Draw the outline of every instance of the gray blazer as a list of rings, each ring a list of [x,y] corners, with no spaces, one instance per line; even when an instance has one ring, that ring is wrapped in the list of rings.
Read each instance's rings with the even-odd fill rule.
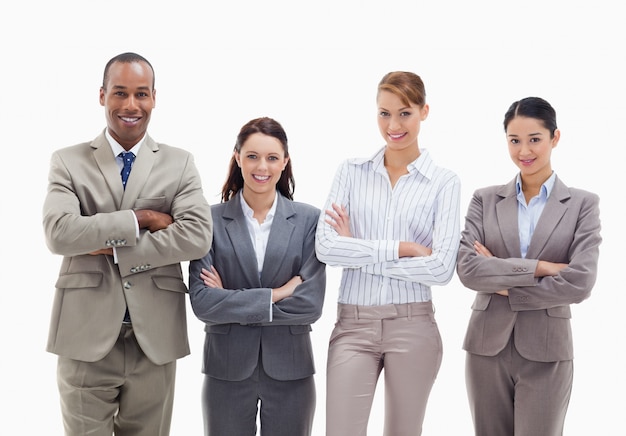
[[[122,185],[119,168],[103,131],[95,140],[55,151],[51,159],[48,190],[43,209],[43,225],[47,244],[52,252],[63,256],[54,298],[47,350],[70,359],[93,362],[101,359],[110,351],[118,338],[125,310],[128,305],[136,338],[148,358],[156,364],[163,364],[189,354],[186,319],[186,292],[180,262],[203,256],[210,248],[212,230],[210,208],[203,195],[200,177],[191,154],[184,150],[157,143],[147,136],[136,158],[125,192]],[[136,220],[132,209],[151,209],[170,214],[175,222],[167,228],[153,233],[143,229],[136,238]],[[117,264],[110,255],[91,255],[87,253],[114,246],[117,254]]]
[[[258,363],[261,354],[264,371],[273,378],[280,380],[292,380],[304,378],[314,373],[314,360],[310,336],[311,324],[321,317],[326,284],[325,265],[315,257],[315,234],[319,210],[307,204],[293,202],[280,195],[271,229],[262,272],[259,278],[256,257],[241,206],[240,194],[229,201],[212,206],[214,236],[211,250],[204,258],[190,262],[189,273],[190,300],[194,312],[199,319],[206,323],[203,373],[222,380],[239,381],[251,376]],[[304,280],[295,290],[293,296],[271,305],[271,288],[280,287],[297,274]],[[207,288],[200,278],[201,267],[207,268],[211,265],[216,267],[225,289]],[[270,309],[274,318],[270,323]]]
[[[526,258],[521,257],[518,226],[518,205],[516,196],[515,179],[506,185],[489,187],[475,191],[469,207],[458,256],[457,272],[462,284],[477,292],[463,347],[467,352],[487,356],[494,356],[505,347],[513,332],[515,345],[520,354],[529,360],[547,362],[573,359],[570,304],[579,303],[589,297],[596,280],[600,237],[599,198],[596,194],[565,186],[558,177],[533,234]],[[535,278],[534,274],[538,260],[570,264],[556,276]],[[477,239],[493,253],[494,257],[478,256],[472,245]],[[490,304],[493,298],[505,298],[493,293],[503,289],[509,289],[508,305]]]

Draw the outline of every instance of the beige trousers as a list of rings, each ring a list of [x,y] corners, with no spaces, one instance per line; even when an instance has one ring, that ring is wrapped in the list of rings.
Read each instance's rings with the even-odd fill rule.
[[[120,335],[111,352],[100,361],[92,362],[84,362],[58,357],[57,377],[66,436],[110,436],[114,433],[118,436],[165,436],[169,434],[173,403],[176,361],[163,365],[156,365],[149,360],[140,348],[130,325],[124,325],[121,329]]]
[[[379,375],[384,369],[385,396],[384,436],[420,436],[428,398],[441,364],[442,356],[442,343],[431,302],[397,305],[361,306],[338,304],[338,318],[330,339],[327,366],[326,436],[361,436],[366,435],[370,412]]]

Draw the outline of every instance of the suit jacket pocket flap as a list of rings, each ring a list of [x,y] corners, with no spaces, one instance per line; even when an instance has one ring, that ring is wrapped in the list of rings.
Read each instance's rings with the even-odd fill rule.
[[[492,296],[491,294],[483,293],[478,293],[476,296],[471,308],[475,310],[483,311],[487,309],[491,300]]]
[[[290,331],[292,335],[305,334],[311,331],[312,330],[310,325],[290,325]]]
[[[571,319],[571,310],[569,305],[567,306],[561,306],[549,308],[547,310],[547,314],[552,317]]]
[[[148,209],[155,210],[163,212],[166,202],[166,198],[164,195],[159,197],[149,198],[140,198],[136,199],[134,204],[133,209],[137,210],[144,209]]]
[[[101,285],[103,278],[103,274],[100,272],[82,272],[80,273],[64,274],[59,276],[55,286],[60,289],[67,288],[94,288]]]
[[[154,283],[157,288],[164,290],[185,293],[187,292],[187,288],[183,281],[179,277],[165,276],[153,276],[152,278]]]

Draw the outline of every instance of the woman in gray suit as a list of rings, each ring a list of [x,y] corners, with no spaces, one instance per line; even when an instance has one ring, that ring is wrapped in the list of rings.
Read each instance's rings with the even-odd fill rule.
[[[260,425],[264,436],[302,436],[311,434],[315,406],[314,361],[310,337],[311,325],[321,316],[326,284],[325,267],[315,256],[315,231],[320,211],[309,205],[292,201],[294,183],[286,133],[278,122],[266,117],[252,120],[242,127],[237,139],[227,178],[222,190],[222,203],[212,206],[214,225],[212,248],[204,258],[190,262],[189,274],[191,304],[197,317],[206,323],[203,368],[205,378],[202,396],[205,436],[243,436],[256,434],[257,410],[260,401]]]
[[[464,343],[466,354],[466,385],[476,436],[553,436],[562,435],[573,379],[573,353],[570,304],[579,303],[588,298],[596,279],[600,237],[599,199],[596,194],[566,186],[552,170],[550,157],[560,138],[555,111],[547,101],[536,97],[529,97],[513,103],[505,114],[504,123],[510,157],[519,169],[518,175],[507,184],[480,189],[475,192],[469,206],[458,256],[457,270],[459,278],[465,286],[477,292]]]

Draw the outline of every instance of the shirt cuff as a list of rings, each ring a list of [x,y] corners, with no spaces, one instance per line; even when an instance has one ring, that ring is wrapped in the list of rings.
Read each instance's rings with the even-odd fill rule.
[[[135,227],[136,233],[135,231],[136,236],[136,240],[138,240],[140,232],[139,223],[138,225],[138,220],[133,210],[133,214]]]
[[[378,263],[389,262],[394,261],[399,259],[399,241],[390,240],[388,241],[382,240],[384,241],[379,241],[379,246],[376,252],[378,259],[374,259],[374,263]]]

